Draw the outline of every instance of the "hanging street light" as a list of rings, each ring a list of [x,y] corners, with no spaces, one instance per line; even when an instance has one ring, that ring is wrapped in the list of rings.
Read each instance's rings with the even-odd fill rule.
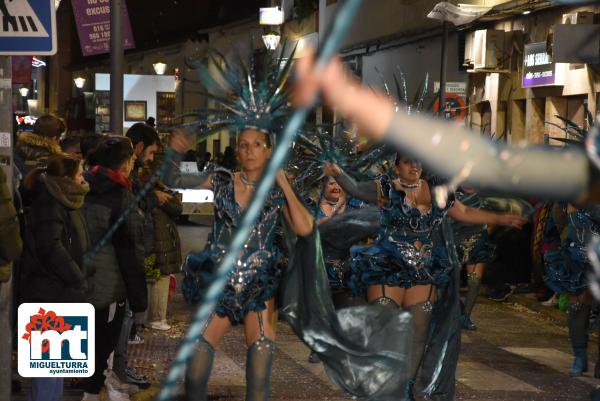
[[[21,87],[19,90],[20,93],[22,97],[27,97],[29,92],[29,88],[25,87]]]
[[[80,89],[83,88],[86,82],[86,79],[80,76],[74,79],[75,86]]]
[[[265,45],[268,50],[274,50],[278,47],[281,37],[279,33],[273,30],[261,36]]]
[[[165,72],[168,65],[162,62],[158,62],[153,64],[153,67],[157,75],[164,75]]]

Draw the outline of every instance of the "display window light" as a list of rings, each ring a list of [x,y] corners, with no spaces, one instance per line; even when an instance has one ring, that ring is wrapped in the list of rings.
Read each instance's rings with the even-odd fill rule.
[[[153,64],[153,67],[157,75],[164,75],[165,72],[168,65],[162,62],[158,62]]]
[[[76,77],[74,80],[75,86],[80,89],[83,88],[86,82],[86,79],[82,77]]]
[[[263,37],[262,38],[266,48],[269,50],[273,50],[277,49],[278,46],[281,38],[280,34],[274,31],[271,31],[261,36]]]

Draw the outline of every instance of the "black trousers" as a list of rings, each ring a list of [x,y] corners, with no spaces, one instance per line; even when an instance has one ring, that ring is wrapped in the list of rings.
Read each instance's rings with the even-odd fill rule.
[[[95,325],[96,329],[95,336],[96,340],[95,349],[95,371],[93,375],[85,381],[84,392],[92,394],[99,394],[105,380],[104,371],[107,368],[109,355],[114,351],[118,341],[125,312],[125,301],[115,303],[114,313],[111,317],[111,308],[96,309],[95,314]]]

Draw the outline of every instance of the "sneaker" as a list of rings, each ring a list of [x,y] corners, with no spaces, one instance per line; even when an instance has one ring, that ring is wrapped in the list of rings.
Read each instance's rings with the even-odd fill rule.
[[[166,331],[170,329],[171,327],[167,322],[166,320],[164,320],[160,321],[150,322],[149,325],[150,328],[155,330]]]
[[[142,344],[144,343],[144,339],[142,335],[138,333],[133,334],[135,335],[129,337],[128,344]]]
[[[105,384],[108,390],[112,389],[112,393],[122,393],[128,396],[133,395],[139,392],[140,388],[136,385],[127,383],[121,380],[118,375],[114,373],[115,372],[111,370],[107,371]],[[114,395],[118,400],[119,396]],[[109,390],[109,394],[111,393]]]
[[[507,300],[510,295],[512,295],[513,291],[512,287],[508,285],[505,285],[501,288],[494,288],[488,297],[491,300],[499,302],[503,302]]]
[[[138,372],[132,367],[127,367],[129,368],[126,368],[127,379],[128,383],[135,385],[141,389],[146,389],[150,387],[150,383],[147,379],[146,376]]]
[[[558,306],[559,295],[557,294],[553,294],[549,299],[543,302],[541,302],[541,305],[548,307],[554,307]]]

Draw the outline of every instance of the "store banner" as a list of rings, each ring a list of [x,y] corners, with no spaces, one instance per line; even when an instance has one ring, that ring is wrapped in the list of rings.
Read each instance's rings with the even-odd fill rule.
[[[88,56],[106,53],[110,52],[110,0],[71,0],[83,55]],[[133,35],[127,9],[125,2],[123,2],[124,44],[124,49],[131,49],[135,47]]]
[[[538,42],[536,43],[526,44],[524,48],[523,76],[522,83],[522,88],[527,88],[543,86],[557,86],[564,85],[564,64],[553,62],[552,57],[547,51],[547,46],[546,42]]]
[[[12,84],[21,84],[28,85],[32,80],[32,56],[13,56],[11,61],[12,63]]]
[[[466,102],[467,82],[446,82],[446,91],[445,95],[446,99],[446,103],[444,106],[444,114],[446,119],[460,121],[464,120],[466,118],[468,109]],[[440,106],[440,96],[439,98],[440,85],[440,81],[434,81],[434,92],[436,96],[433,107],[434,113],[438,113]]]

